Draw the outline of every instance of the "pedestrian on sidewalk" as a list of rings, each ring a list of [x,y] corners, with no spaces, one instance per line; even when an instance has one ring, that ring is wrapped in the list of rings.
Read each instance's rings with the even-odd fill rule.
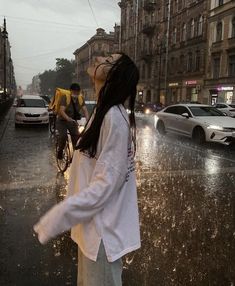
[[[93,65],[88,68],[88,72],[94,83],[97,100],[97,106],[85,128],[78,142],[71,166],[68,187],[68,195],[66,199],[47,212],[34,227],[40,241],[43,245],[50,239],[72,227],[71,237],[78,245],[78,286],[122,286],[122,256],[140,247],[140,236],[134,158],[136,137],[134,108],[136,96],[136,88],[139,77],[138,69],[132,60],[125,54],[114,54],[109,57],[97,57]],[[124,102],[130,111],[129,117],[126,111]]]

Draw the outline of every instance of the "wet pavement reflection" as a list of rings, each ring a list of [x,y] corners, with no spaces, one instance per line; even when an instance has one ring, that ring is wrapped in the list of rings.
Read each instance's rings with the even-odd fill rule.
[[[235,286],[235,148],[215,145],[197,146],[187,139],[170,136],[162,137],[154,130],[151,117],[139,116],[137,121],[138,127],[137,155],[136,160],[142,244],[141,249],[124,258],[123,286],[205,286],[209,285],[224,286]],[[8,286],[19,285],[53,286],[76,285],[76,268],[77,260],[76,247],[69,237],[69,233],[62,235],[45,246],[39,244],[32,231],[32,225],[49,207],[63,199],[66,193],[68,173],[64,176],[57,174],[54,156],[53,140],[46,129],[30,129],[14,130],[12,118],[0,144],[0,229],[1,233],[0,240],[0,285]]]

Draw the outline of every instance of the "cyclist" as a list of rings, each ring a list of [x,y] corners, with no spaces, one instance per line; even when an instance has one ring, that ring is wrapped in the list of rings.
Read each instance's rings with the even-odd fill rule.
[[[81,90],[80,85],[76,83],[72,83],[70,87],[70,92],[71,100],[67,106],[67,102],[66,95],[62,95],[60,101],[60,105],[59,110],[56,121],[56,125],[58,132],[58,148],[57,159],[63,159],[63,150],[65,146],[67,138],[67,130],[70,133],[74,149],[79,136],[78,128],[76,120],[81,119],[80,111],[82,111],[87,121],[89,118],[89,114],[87,109],[85,105],[85,101],[81,104],[78,98]]]

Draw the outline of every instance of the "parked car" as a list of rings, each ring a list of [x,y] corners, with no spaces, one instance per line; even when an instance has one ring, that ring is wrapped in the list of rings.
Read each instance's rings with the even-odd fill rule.
[[[216,108],[212,106],[200,104],[179,104],[175,105],[171,105],[156,113],[154,122],[156,128],[160,134],[164,134],[168,132],[186,136],[192,138],[196,142],[200,144],[206,141],[209,142],[216,142],[227,145],[235,141],[235,120],[232,118],[225,115],[220,111]]]
[[[145,103],[141,102],[143,103],[136,103],[135,108],[135,112],[140,112],[146,114],[150,114],[160,111],[164,107],[160,102],[159,104],[155,103]]]
[[[40,96],[32,95],[23,95],[19,100],[18,98],[17,105],[15,111],[15,126],[23,125],[36,124],[41,124],[48,125],[49,121],[49,113],[46,106],[44,99],[43,100]]]
[[[219,103],[214,104],[216,105],[212,105],[221,111],[227,114],[227,115],[235,118],[235,104]]]
[[[157,112],[163,109],[164,107],[161,103],[157,104],[158,103],[146,103],[144,106],[144,112],[145,114],[149,114]]]

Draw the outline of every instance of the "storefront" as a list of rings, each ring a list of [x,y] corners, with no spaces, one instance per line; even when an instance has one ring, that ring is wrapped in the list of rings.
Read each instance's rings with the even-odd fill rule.
[[[184,86],[186,89],[186,102],[199,102],[200,100],[199,95],[200,89],[201,91],[202,81],[200,80],[188,80],[184,82]]]
[[[219,86],[218,88],[217,86],[218,96],[218,102],[222,102],[230,104],[235,102],[234,87],[232,86]]]
[[[173,104],[174,104],[181,101],[181,86],[179,82],[170,82],[168,85],[169,89],[170,99],[170,103]]]

